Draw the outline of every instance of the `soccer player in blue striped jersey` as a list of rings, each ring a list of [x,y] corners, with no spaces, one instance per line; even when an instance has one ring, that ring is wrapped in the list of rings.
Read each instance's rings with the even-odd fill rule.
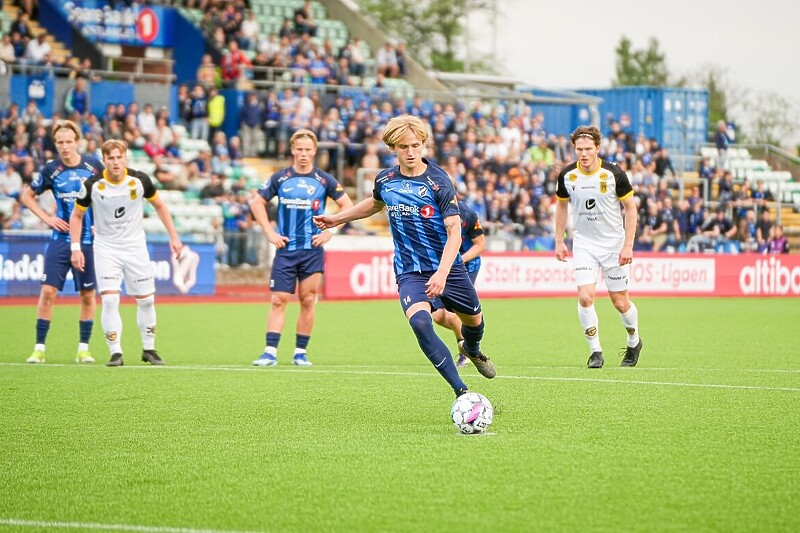
[[[353,207],[352,201],[335,178],[313,165],[317,149],[317,137],[311,130],[299,129],[290,138],[293,165],[276,172],[254,193],[250,205],[253,215],[276,250],[270,278],[271,306],[266,325],[266,346],[262,355],[253,362],[253,366],[274,366],[277,362],[277,350],[285,320],[285,308],[297,288],[300,307],[296,328],[296,342],[293,365],[310,366],[306,353],[314,323],[314,308],[324,269],[324,256],[323,245],[331,239],[332,232],[318,230],[311,217],[324,214],[327,197],[333,199],[341,209]],[[273,226],[267,215],[267,204],[274,196],[278,199],[277,225]]]
[[[481,261],[480,255],[485,249],[486,244],[484,232],[478,214],[464,202],[459,202],[459,213],[461,220],[461,244],[459,250],[470,280],[474,285],[480,269]],[[434,310],[432,314],[434,322],[441,326],[452,330],[459,345],[463,339],[461,332],[462,323],[456,314],[446,310],[439,300],[434,303]],[[457,367],[463,367],[467,365],[469,360],[463,353],[459,353]],[[455,187],[455,183],[451,177],[451,181]]]
[[[83,363],[95,362],[89,350],[89,344],[96,307],[95,295],[96,283],[93,258],[92,212],[88,210],[84,216],[83,230],[80,235],[80,245],[89,259],[84,271],[73,268],[70,262],[70,247],[69,220],[74,207],[74,202],[85,180],[100,175],[104,168],[103,164],[94,157],[80,155],[77,151],[80,129],[72,121],[61,121],[53,128],[53,139],[60,157],[49,162],[31,184],[23,190],[20,202],[52,229],[52,236],[45,252],[44,271],[37,310],[36,339],[34,350],[27,362],[36,364],[45,362],[45,345],[52,318],[52,309],[58,292],[63,290],[67,275],[71,268],[75,288],[80,294],[79,339],[76,362]],[[55,214],[48,213],[39,205],[37,198],[48,190],[53,192],[57,209]]]
[[[416,116],[403,115],[391,119],[384,130],[383,141],[397,155],[398,165],[381,172],[376,178],[372,197],[336,214],[314,216],[315,223],[323,230],[351,221],[368,217],[386,208],[394,243],[394,269],[397,281],[400,303],[422,351],[459,397],[469,389],[461,379],[447,346],[435,333],[431,315],[435,299],[439,299],[447,310],[454,312],[463,323],[462,334],[464,339],[459,345],[459,351],[469,357],[481,374],[492,379],[496,374],[493,362],[479,349],[484,331],[484,322],[479,299],[459,253],[461,241],[461,225],[454,187],[445,171],[422,156],[428,133],[424,122]]]

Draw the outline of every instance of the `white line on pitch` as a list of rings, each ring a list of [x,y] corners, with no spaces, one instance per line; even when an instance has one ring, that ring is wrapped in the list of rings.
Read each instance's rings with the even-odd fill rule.
[[[250,372],[282,373],[289,372],[299,374],[336,374],[359,375],[386,375],[416,377],[438,377],[436,373],[422,372],[364,371],[311,368],[283,368],[271,367],[267,369],[252,367],[240,367],[209,365],[161,366],[156,370],[151,370],[151,366],[139,365],[136,366],[122,367],[114,371],[128,371],[146,369],[150,371],[179,371],[183,370],[204,371]],[[683,387],[712,388],[738,390],[751,390],[800,392],[800,388],[794,387],[780,387],[768,386],[697,383],[617,379],[606,379],[575,377],[541,376],[498,375],[495,379],[574,382],[628,384]],[[76,364],[49,364],[45,367],[76,367]],[[25,363],[0,363],[3,366],[33,366]],[[625,369],[626,372],[637,372],[631,369]]]
[[[86,522],[67,522],[59,521],[27,520],[11,518],[0,518],[0,526],[21,527],[52,529],[108,530],[115,531],[128,531],[152,533],[256,533],[254,532],[240,532],[229,530],[197,529],[192,528],[174,527],[151,526],[124,524],[109,524]]]

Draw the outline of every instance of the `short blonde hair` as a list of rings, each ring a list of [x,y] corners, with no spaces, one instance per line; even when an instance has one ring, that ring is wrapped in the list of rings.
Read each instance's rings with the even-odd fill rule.
[[[68,120],[62,120],[57,123],[52,132],[53,140],[54,140],[57,133],[62,130],[65,129],[72,131],[75,135],[75,139],[76,141],[80,140],[81,136],[80,130],[77,125],[73,122]]]
[[[574,145],[579,138],[583,137],[590,138],[594,142],[595,146],[599,147],[602,139],[602,135],[599,129],[595,126],[581,126],[576,128],[570,136],[570,139],[573,145]]]
[[[111,139],[103,142],[101,149],[101,153],[105,156],[109,155],[113,150],[118,149],[123,155],[127,154],[128,145],[125,141],[116,139]]]
[[[407,134],[410,129],[423,144],[428,140],[428,130],[423,120],[416,116],[405,114],[390,119],[387,124],[382,137],[383,142],[391,149],[393,150],[398,142]]]
[[[318,140],[316,136],[313,131],[306,129],[299,129],[291,136],[290,141],[290,147],[293,147],[296,140],[303,137],[311,139],[314,145],[315,150],[318,144]]]

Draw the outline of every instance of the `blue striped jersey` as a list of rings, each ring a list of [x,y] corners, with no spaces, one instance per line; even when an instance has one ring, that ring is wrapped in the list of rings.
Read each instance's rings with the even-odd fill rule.
[[[31,190],[37,195],[42,195],[46,190],[51,190],[55,198],[57,209],[56,216],[68,222],[71,216],[75,199],[78,195],[85,180],[93,177],[100,176],[104,168],[103,164],[94,157],[81,156],[80,164],[73,167],[67,166],[60,158],[48,162],[31,184]],[[92,228],[93,222],[93,216],[91,210],[86,210],[81,237],[81,242],[85,244],[93,244]],[[51,235],[51,240],[70,241],[69,232],[61,232],[54,229]]]
[[[396,275],[409,272],[421,272],[434,271],[438,269],[447,238],[444,219],[450,216],[460,214],[454,188],[449,177],[443,169],[423,158],[428,167],[420,176],[408,177],[401,174],[398,165],[382,171],[376,178],[373,193],[373,198],[386,204],[387,212],[394,244],[394,269]],[[459,253],[454,264],[463,262]]]
[[[485,235],[479,218],[476,212],[464,202],[459,202],[459,211],[461,219],[461,240],[460,253],[462,254],[468,251],[473,245],[474,239],[481,235]],[[481,261],[481,257],[479,255],[465,264],[468,272],[475,272],[480,269]]]
[[[337,201],[344,193],[344,189],[333,176],[315,167],[307,174],[299,174],[290,166],[273,174],[258,190],[258,194],[268,202],[274,197],[278,198],[277,233],[290,239],[284,251],[307,250],[312,248],[312,236],[321,232],[314,223],[312,217],[324,214],[327,197]]]

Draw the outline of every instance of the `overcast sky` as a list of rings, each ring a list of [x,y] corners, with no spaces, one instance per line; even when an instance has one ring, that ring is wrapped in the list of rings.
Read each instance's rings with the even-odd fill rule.
[[[724,69],[731,85],[762,93],[777,92],[797,105],[800,101],[800,1],[784,0],[761,0],[757,2],[706,0],[674,0],[655,2],[636,0],[614,0],[600,1],[574,0],[563,2],[552,0],[496,0],[498,7],[497,52],[505,74],[538,87],[556,89],[609,87],[615,75],[616,47],[622,35],[628,36],[636,50],[647,48],[650,38],[656,38],[672,75],[687,75],[709,65]],[[488,12],[470,12],[469,21],[476,52],[492,51],[492,34]]]

